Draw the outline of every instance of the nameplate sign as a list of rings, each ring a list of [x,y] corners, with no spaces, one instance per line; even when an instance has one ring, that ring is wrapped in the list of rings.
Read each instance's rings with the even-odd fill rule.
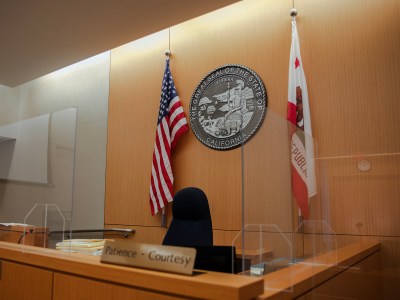
[[[106,241],[103,250],[101,257],[101,262],[123,265],[141,268],[151,269],[160,271],[164,271],[182,274],[191,275],[192,273],[196,255],[196,249],[192,248],[169,246],[154,245],[150,244],[135,243],[124,241]]]

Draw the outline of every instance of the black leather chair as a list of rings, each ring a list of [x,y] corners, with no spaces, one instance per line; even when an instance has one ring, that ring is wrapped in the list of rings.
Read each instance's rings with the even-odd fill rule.
[[[213,242],[212,221],[207,197],[201,189],[194,187],[188,187],[177,192],[172,203],[172,221],[163,241],[162,245],[181,246],[212,246]]]

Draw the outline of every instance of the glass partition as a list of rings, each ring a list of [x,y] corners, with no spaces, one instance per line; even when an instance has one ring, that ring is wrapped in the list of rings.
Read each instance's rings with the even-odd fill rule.
[[[104,217],[105,179],[110,61],[110,50],[14,88],[0,87],[0,101],[3,108],[0,112],[0,224],[0,240],[4,241],[55,248],[63,239],[104,239]]]
[[[65,233],[71,229],[71,216],[73,199],[77,108],[68,108],[1,126],[0,135],[11,139],[0,143],[0,150],[2,163],[0,173],[3,188],[2,193],[0,216],[0,240],[27,245],[55,248],[55,244],[64,239]],[[51,232],[61,232],[57,235],[52,235]]]
[[[397,299],[400,294],[400,247],[400,222],[398,217],[400,210],[400,180],[400,153],[386,153],[372,154],[356,152],[357,154],[332,157],[316,157],[320,177],[319,196],[323,200],[319,202],[319,206],[315,213],[315,217],[324,220],[335,231],[338,250],[369,241],[378,241],[380,250],[359,262],[340,262],[338,268],[345,266],[349,268],[331,281],[316,288],[310,292],[310,297],[325,298],[358,299]]]
[[[305,264],[326,265],[337,265],[337,237],[335,233],[326,221],[318,220],[306,220],[301,222],[296,230],[295,230],[293,239],[296,245],[300,245],[302,247],[294,261],[297,262],[301,262]]]
[[[316,188],[319,181],[318,170],[314,159],[317,152],[317,141],[302,131],[293,127],[288,121],[269,110],[262,125],[258,130],[256,138],[251,139],[241,147],[242,154],[243,202],[243,227],[232,243],[235,247],[242,260],[238,272],[245,275],[258,276],[263,276],[299,263],[316,264],[335,264],[337,259],[331,257],[337,246],[335,233],[327,222],[316,217],[315,211],[320,207],[321,197],[315,195],[308,197],[303,194],[312,183]],[[292,269],[288,268],[286,276],[286,286],[282,289],[288,292],[292,291]],[[265,289],[276,289],[276,284],[272,281],[265,281]],[[308,159],[305,150],[312,148],[314,152],[313,156]],[[324,259],[329,252],[330,259]],[[293,188],[297,189],[295,198]]]
[[[281,231],[277,225],[273,224],[246,224],[242,230],[234,238],[232,246],[234,246],[237,252],[237,256],[241,258],[241,261],[236,268],[236,272],[242,275],[257,276],[261,276],[284,268],[293,263],[293,252],[292,239],[290,234]],[[266,285],[270,285],[270,289],[274,289],[274,282],[266,282]],[[292,287],[290,283],[286,290],[290,291]],[[287,276],[286,279],[291,282],[291,276]]]
[[[296,131],[288,121],[269,110],[262,125],[258,130],[256,138],[251,139],[242,146],[243,210],[243,223],[244,229],[250,224],[262,226],[263,230],[272,230],[287,239],[291,245],[292,252],[290,258],[304,257],[304,248],[296,243],[300,242],[296,236],[303,235],[305,229],[303,221],[308,221],[312,219],[318,198],[304,196],[308,184],[307,169],[306,153],[300,147],[307,143],[309,147],[313,146],[314,154],[310,160],[314,164],[314,160],[317,150],[317,142],[298,128]],[[297,183],[297,192],[300,197],[293,197],[292,182]],[[314,165],[313,184],[316,185],[318,181],[318,173]],[[246,240],[242,247],[251,247],[250,240]],[[274,249],[278,253],[282,251]]]
[[[295,131],[302,141],[312,141],[314,152],[314,162],[316,193],[308,198],[307,212],[294,196],[294,176],[293,159],[296,160],[292,136],[293,130],[288,122],[269,110],[263,123],[256,135],[241,147],[242,154],[243,202],[243,226],[232,242],[240,258],[237,270],[239,274],[251,276],[263,276],[266,295],[277,293],[296,293],[296,285],[305,284],[310,288],[307,297],[358,299],[395,299],[399,294],[400,270],[398,249],[400,244],[400,224],[398,220],[400,191],[399,179],[400,173],[400,153],[362,154],[337,157],[323,157],[319,155],[316,140],[306,136],[303,132]],[[376,250],[361,259],[347,257],[347,252],[362,253],[362,245],[379,242],[380,251]],[[310,280],[299,283],[299,275],[308,277]],[[323,275],[330,279],[326,282],[320,280]]]

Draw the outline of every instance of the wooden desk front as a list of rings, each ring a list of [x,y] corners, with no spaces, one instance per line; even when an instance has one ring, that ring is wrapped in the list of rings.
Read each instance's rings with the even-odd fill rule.
[[[28,293],[23,290],[36,288],[33,292],[41,292],[35,298],[32,294],[31,299],[70,300],[81,300],[94,299],[98,300],[121,299],[239,299],[253,299],[264,292],[264,284],[263,279],[237,275],[212,272],[200,272],[192,276],[173,274],[100,263],[100,258],[86,255],[62,252],[50,249],[0,242],[0,261],[2,261],[0,285],[0,295],[7,295],[8,299],[20,299],[21,293]],[[30,280],[35,281],[35,287],[29,284]],[[46,296],[43,296],[43,290],[47,289]],[[41,285],[43,289],[39,289]]]
[[[336,278],[340,274],[369,257],[378,253],[380,248],[379,242],[373,241],[362,241],[340,249],[333,253],[324,256],[324,263],[299,263],[261,277],[251,277],[211,272],[206,272],[192,276],[188,276],[138,269],[100,263],[99,257],[60,252],[55,250],[0,242],[0,261],[1,265],[0,290],[0,295],[8,295],[5,299],[25,299],[26,289],[34,289],[38,296],[29,299],[70,300],[70,299],[81,300],[94,299],[98,300],[121,299],[163,299],[167,300],[178,299],[255,299],[259,300],[272,299],[295,299],[313,291],[317,287]]]
[[[335,276],[348,270],[353,266],[361,262],[371,256],[378,253],[380,249],[380,242],[371,240],[365,240],[347,246],[326,254],[320,257],[316,257],[311,261],[306,261],[292,265],[286,268],[264,275],[265,287],[265,292],[256,299],[258,300],[275,299],[279,300],[290,299],[296,299],[301,295],[312,292],[317,287],[323,283],[333,279]]]

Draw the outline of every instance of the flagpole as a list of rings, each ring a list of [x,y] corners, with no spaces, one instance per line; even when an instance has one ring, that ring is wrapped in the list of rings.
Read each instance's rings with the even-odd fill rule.
[[[304,220],[304,217],[301,212],[300,208],[299,207],[298,214],[298,226],[297,226],[299,234],[304,232],[304,224],[302,224]],[[296,16],[298,15],[298,11],[294,6],[294,0],[293,1],[293,7],[290,11],[290,15],[292,18],[292,23],[295,24],[296,24]]]
[[[162,209],[161,222],[161,226],[165,228],[167,228],[167,211],[168,207],[166,206],[165,205]],[[165,50],[165,57],[166,55],[168,62],[170,59],[171,52],[170,49],[170,28],[168,28],[168,49]]]
[[[296,229],[298,228],[298,224],[296,225],[297,224],[292,224],[292,263],[296,263],[296,248],[297,250],[296,243],[296,238],[297,234]],[[292,25],[294,21],[295,22],[297,14],[297,9],[294,8],[294,0],[293,1],[293,8],[291,9],[289,14],[292,18]],[[297,221],[297,223],[300,221],[300,214],[301,216],[300,208],[298,208]],[[294,205],[292,201],[292,212],[294,212]],[[295,222],[294,215],[292,218],[293,223]]]
[[[292,242],[292,258],[293,262],[297,262],[297,255],[299,255],[296,250],[297,250],[297,242],[296,238],[298,233],[304,233],[303,221],[303,217],[300,208],[298,208],[297,225],[298,226],[293,227]],[[294,6],[294,0],[293,1],[293,6],[291,10],[290,11],[290,15],[292,18],[292,27],[296,22],[296,16],[298,15],[298,11]],[[304,235],[303,237],[303,241],[302,246],[303,244],[303,250],[301,254],[304,255]],[[297,231],[294,231],[296,227]]]
[[[161,227],[167,228],[167,212],[168,208],[169,207],[165,206],[162,208],[161,221]],[[171,51],[168,49],[165,50],[165,55],[167,58],[168,61],[170,59]]]

